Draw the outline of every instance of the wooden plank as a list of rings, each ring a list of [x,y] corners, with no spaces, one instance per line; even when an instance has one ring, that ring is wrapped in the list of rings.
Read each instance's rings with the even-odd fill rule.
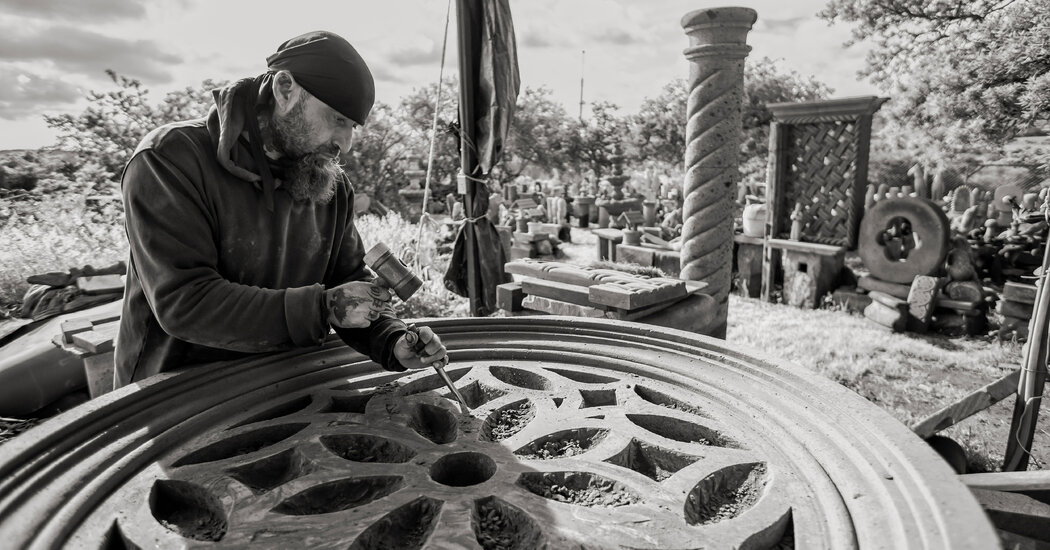
[[[631,281],[618,281],[612,280],[589,287],[589,295],[591,303],[604,305],[626,310],[634,310],[670,300],[685,297],[687,293],[685,285],[681,280],[653,278],[654,279],[639,279]]]
[[[72,338],[75,334],[91,330],[94,326],[94,324],[90,319],[84,318],[63,321],[60,326],[62,334],[62,341],[66,344],[70,345],[73,344]]]
[[[912,426],[912,431],[921,438],[926,438],[988,408],[1013,394],[1016,390],[1019,380],[1020,370],[1015,370],[1001,378],[975,391],[956,402],[949,405],[936,412]]]
[[[597,307],[589,301],[588,287],[555,281],[551,281],[534,278],[524,278],[521,283],[521,287],[525,295],[534,295],[586,306]]]
[[[833,256],[844,255],[845,248],[838,246],[807,242],[782,239],[769,239],[766,244],[772,248],[822,256]]]
[[[73,344],[85,351],[89,353],[104,353],[113,350],[114,343],[119,327],[119,322],[113,322],[107,324],[96,326],[92,330],[79,333],[73,335]]]
[[[994,490],[971,488],[972,492],[995,526],[1000,529],[1045,542],[1050,542],[1050,504],[1046,504],[1026,495]]]
[[[983,489],[1016,492],[1050,491],[1050,470],[1037,470],[1033,471],[999,472],[967,474],[958,476],[959,480],[972,489]]]
[[[1029,304],[1034,304],[1036,295],[1036,286],[1032,285],[1013,282],[1005,282],[1003,290],[1003,299],[1018,302]]]

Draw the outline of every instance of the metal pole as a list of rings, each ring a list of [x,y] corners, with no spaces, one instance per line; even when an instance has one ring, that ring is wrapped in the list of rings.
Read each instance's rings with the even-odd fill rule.
[[[579,112],[579,120],[583,121],[584,94],[584,72],[585,54],[585,50],[581,50],[581,68],[580,89]]]

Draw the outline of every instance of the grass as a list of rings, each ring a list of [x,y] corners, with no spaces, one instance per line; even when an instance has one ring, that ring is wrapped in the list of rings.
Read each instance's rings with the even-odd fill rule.
[[[65,272],[71,268],[88,266],[103,267],[127,259],[128,247],[122,220],[119,216],[104,217],[87,208],[82,197],[75,195],[55,195],[43,200],[13,201],[0,204],[0,272],[0,319],[10,316],[10,310],[18,304],[29,287],[26,278],[31,275],[52,272]]]
[[[730,343],[794,363],[839,383],[879,406],[906,425],[910,425],[1018,368],[1022,357],[1022,346],[1014,342],[999,342],[991,337],[952,337],[887,332],[863,317],[840,310],[806,310],[731,295],[727,339]],[[994,471],[1001,466],[1014,399],[1008,399],[940,433],[958,441],[967,452],[972,471]],[[1046,468],[1050,455],[1050,433],[1037,429],[1031,469]]]

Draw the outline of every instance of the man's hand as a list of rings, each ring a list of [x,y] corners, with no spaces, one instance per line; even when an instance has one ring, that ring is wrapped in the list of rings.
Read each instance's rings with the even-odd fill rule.
[[[429,327],[424,326],[417,329],[416,333],[407,332],[398,339],[393,348],[394,355],[403,366],[409,369],[418,369],[427,367],[438,361],[442,361],[447,356],[447,350],[438,337]],[[418,340],[421,344],[417,344],[417,333]],[[416,347],[420,348],[417,353]]]
[[[368,326],[379,317],[379,314],[390,307],[391,294],[387,288],[369,282],[361,281],[353,281],[324,291],[324,299],[327,312],[327,320],[332,326],[344,328],[363,328]]]

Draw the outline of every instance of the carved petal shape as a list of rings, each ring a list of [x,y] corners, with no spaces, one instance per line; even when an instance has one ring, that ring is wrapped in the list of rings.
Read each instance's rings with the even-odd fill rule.
[[[286,499],[273,508],[272,512],[288,515],[314,515],[341,511],[364,505],[389,495],[402,488],[404,482],[400,476],[373,476],[334,480],[309,488]]]
[[[597,428],[575,428],[577,429],[566,430],[547,435],[537,439],[517,450],[515,454],[524,458],[535,459],[550,459],[574,456],[583,453],[605,438],[608,434],[608,430]]]
[[[489,415],[482,427],[482,437],[489,441],[499,441],[510,437],[522,430],[535,416],[535,407],[529,399],[522,399],[503,406]]]
[[[325,447],[338,456],[347,460],[358,462],[389,463],[405,463],[415,456],[415,451],[402,444],[382,437],[365,434],[339,434],[322,436],[320,441]]]
[[[443,502],[426,496],[422,496],[394,510],[371,525],[355,539],[349,550],[395,549],[413,550],[422,549],[435,528]]]
[[[174,463],[175,467],[215,461],[251,453],[263,448],[273,445],[290,437],[307,427],[310,423],[295,423],[264,427],[232,436],[213,443],[183,457]]]
[[[733,465],[714,472],[699,482],[688,495],[685,505],[685,519],[689,525],[702,525],[721,521],[739,516],[754,505],[761,496],[766,483],[765,466],[760,463],[747,463]]]
[[[658,482],[662,481],[683,468],[697,461],[699,458],[645,443],[635,439],[630,442],[621,452],[606,460],[606,462],[633,470]]]
[[[199,485],[179,480],[157,480],[152,487],[149,499],[150,510],[155,519],[169,530],[189,539],[204,541],[219,541],[225,536],[228,526],[225,511],[219,499]]]
[[[530,371],[518,368],[502,366],[492,366],[489,370],[494,377],[503,382],[510,385],[533,390],[548,390],[553,386],[549,379]]]
[[[591,472],[524,472],[519,478],[517,483],[534,494],[560,502],[591,507],[616,507],[630,504],[640,501],[640,497],[621,483]]]
[[[546,540],[539,525],[528,513],[492,495],[475,501],[472,513],[472,526],[477,541],[484,550],[528,550],[546,547]]]

